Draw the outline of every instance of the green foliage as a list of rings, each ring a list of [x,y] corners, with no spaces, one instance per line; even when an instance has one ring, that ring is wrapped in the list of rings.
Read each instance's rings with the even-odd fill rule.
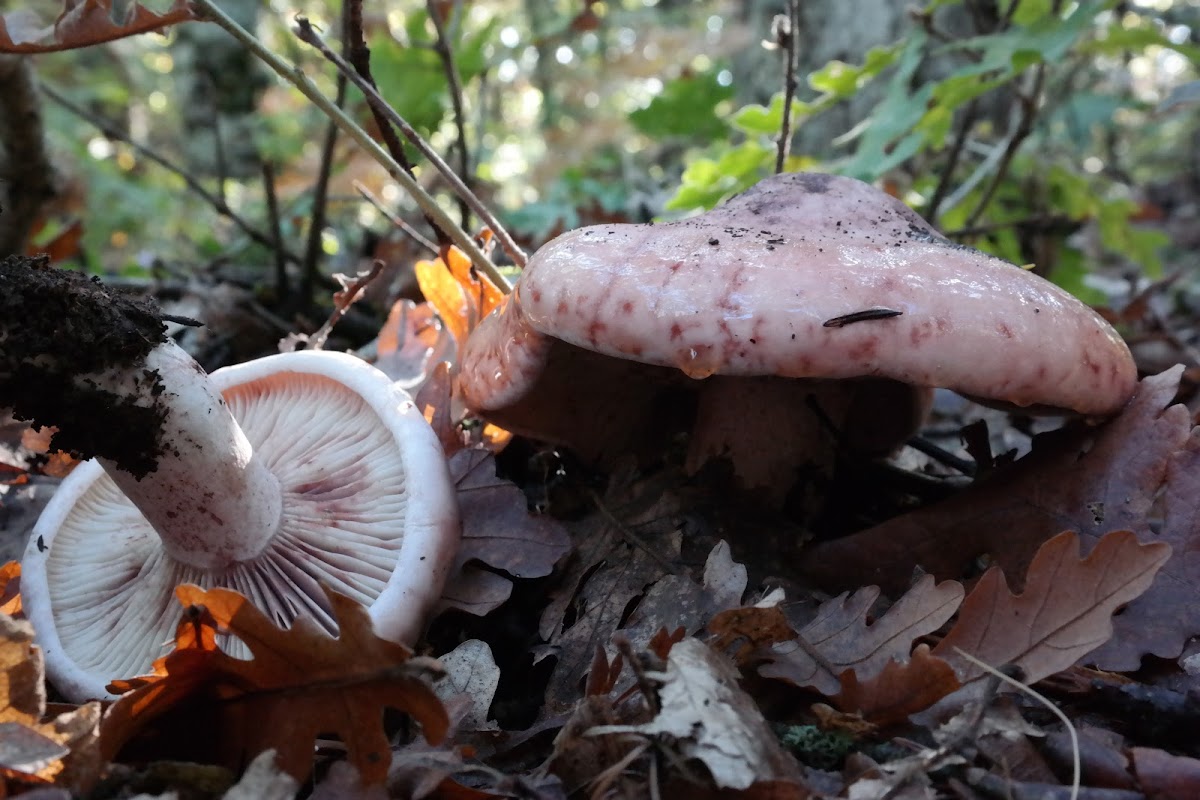
[[[379,30],[370,39],[372,71],[380,92],[414,128],[426,134],[440,126],[450,110],[449,85],[441,59],[434,48],[436,33],[425,11],[413,11],[407,16],[404,31],[404,41],[399,41],[386,30]],[[501,20],[494,18],[477,30],[465,30],[458,35],[452,53],[461,81],[465,84],[478,77],[487,65],[486,50],[494,41]]]
[[[655,97],[648,106],[629,115],[630,121],[639,132],[655,138],[663,138],[671,136],[684,137],[702,142],[709,142],[728,132],[728,124],[716,114],[717,106],[732,97],[734,92],[732,86],[720,85],[717,69],[705,73],[681,76],[667,83],[662,92]]]
[[[542,200],[524,204],[519,208],[505,214],[504,223],[515,231],[535,241],[544,241],[556,233],[580,226],[580,210],[597,211],[607,215],[619,214],[625,211],[629,200],[629,194],[624,181],[612,177],[619,172],[618,159],[611,152],[590,160],[587,164],[570,166],[544,193]]]
[[[1051,278],[1088,301],[1103,300],[1087,283],[1089,261],[1065,238],[1072,230],[1095,224],[1099,245],[1112,257],[1138,265],[1151,278],[1162,272],[1161,251],[1169,240],[1161,232],[1140,227],[1130,190],[1095,167],[1114,157],[1111,143],[1122,122],[1150,111],[1146,103],[1118,90],[1094,58],[1174,50],[1197,66],[1199,48],[1168,35],[1162,23],[1149,15],[1109,13],[1114,0],[1090,0],[1060,5],[1047,0],[1011,0],[999,3],[999,17],[1008,22],[980,35],[956,39],[937,32],[938,14],[963,0],[933,0],[922,12],[929,25],[915,24],[901,40],[870,52],[859,67],[833,60],[807,76],[807,84],[817,95],[797,97],[790,122],[794,127],[859,94],[871,81],[882,81],[877,100],[863,120],[833,142],[843,152],[821,162],[818,168],[872,182],[896,175],[919,212],[945,181],[934,222],[944,230],[979,229],[967,242],[1019,264],[1038,259],[1046,236],[1058,237]],[[708,208],[767,175],[774,168],[774,141],[783,125],[783,99],[778,93],[767,106],[748,104],[730,113],[729,122],[740,138],[695,151],[667,208],[684,212]],[[812,167],[812,159],[791,158],[786,169]],[[1023,98],[1031,89],[1043,92],[1036,100]],[[960,153],[963,136],[974,148]]]

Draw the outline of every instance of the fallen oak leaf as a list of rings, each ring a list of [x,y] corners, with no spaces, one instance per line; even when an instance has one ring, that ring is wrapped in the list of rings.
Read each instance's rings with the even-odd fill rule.
[[[171,712],[186,698],[202,697],[216,709],[223,760],[237,768],[265,749],[276,749],[279,767],[303,782],[311,770],[314,739],[321,733],[337,733],[346,745],[348,758],[368,785],[385,781],[392,752],[382,724],[384,707],[405,711],[421,724],[426,740],[436,743],[444,737],[448,724],[445,710],[425,678],[439,671],[435,660],[413,656],[408,647],[376,637],[366,610],[347,596],[325,589],[340,634],[335,639],[305,617],[288,629],[279,628],[239,593],[219,587],[206,591],[190,584],[176,588],[177,599],[190,610],[181,625],[176,650],[155,662],[155,674],[111,686],[112,691],[129,690],[108,709],[101,726],[101,749],[108,761],[148,723]],[[215,647],[218,629],[232,633],[248,647],[252,660],[235,659]]]
[[[1067,668],[1108,640],[1113,631],[1111,616],[1119,607],[1145,592],[1171,554],[1171,546],[1162,542],[1142,544],[1131,531],[1115,531],[1103,536],[1087,557],[1080,560],[1080,536],[1066,531],[1043,544],[1032,561],[1020,595],[1009,590],[1004,571],[995,565],[984,574],[962,604],[956,623],[932,652],[953,665],[964,687],[984,676],[984,671],[957,655],[958,649],[989,665],[1014,664],[1022,668],[1024,682],[1032,683]]]
[[[815,619],[798,631],[794,640],[773,645],[758,652],[770,661],[759,668],[759,673],[765,677],[780,679],[801,687],[811,687],[830,697],[841,690],[840,675],[851,668],[863,679],[874,677],[891,661],[907,658],[914,640],[936,630],[958,610],[964,593],[962,585],[950,580],[937,585],[932,575],[925,575],[878,619],[868,624],[866,615],[879,596],[879,587],[864,587],[851,595],[847,593],[821,604]]]
[[[840,711],[858,713],[865,721],[874,725],[885,726],[904,721],[909,715],[925,709],[961,686],[952,667],[947,661],[931,654],[929,646],[923,643],[915,649],[907,662],[889,661],[878,675],[866,681],[859,681],[854,670],[848,670],[839,675],[840,691],[830,698]]]
[[[1142,653],[1149,653],[1164,659],[1178,658],[1188,640],[1200,633],[1200,621],[1194,613],[1179,613],[1180,609],[1200,609],[1200,473],[1200,427],[1195,427],[1183,447],[1173,454],[1167,466],[1166,485],[1163,495],[1164,520],[1160,530],[1136,530],[1141,541],[1162,541],[1172,546],[1173,554],[1149,589],[1133,600],[1113,621],[1115,632],[1112,638],[1093,653],[1091,657],[1100,668],[1112,671],[1133,671],[1140,667]]]
[[[1018,585],[1040,544],[1065,530],[1075,530],[1089,540],[1113,529],[1131,529],[1140,535],[1149,533],[1146,520],[1165,480],[1169,459],[1186,443],[1191,426],[1188,408],[1173,404],[1182,371],[1181,366],[1142,380],[1136,395],[1122,413],[1102,427],[1088,430],[1057,431],[1034,438],[1034,452],[947,500],[844,538],[810,547],[803,553],[802,570],[826,590],[840,590],[873,583],[893,594],[905,588],[916,565],[942,579],[958,578],[981,556],[990,555]]]
[[[441,608],[453,607],[478,615],[486,614],[508,599],[512,588],[511,578],[527,579],[545,577],[571,551],[571,541],[562,523],[548,516],[529,513],[526,496],[515,484],[497,476],[494,456],[486,450],[462,449],[450,456],[449,467],[456,491],[462,525],[462,536],[456,563],[441,599]],[[475,567],[475,561],[506,573],[501,575]]]
[[[131,3],[120,20],[113,20],[112,0],[65,0],[63,11],[52,24],[47,25],[31,9],[23,8],[0,15],[0,53],[40,53],[80,48],[148,32],[159,31],[168,26],[198,18],[186,0],[175,0],[167,10],[159,15],[138,2]]]

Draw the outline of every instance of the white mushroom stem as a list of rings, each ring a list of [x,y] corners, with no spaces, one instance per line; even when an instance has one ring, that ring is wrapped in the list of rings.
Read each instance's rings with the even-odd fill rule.
[[[219,570],[257,556],[275,535],[281,516],[281,493],[278,479],[255,457],[252,446],[229,411],[221,395],[201,367],[169,338],[146,355],[144,371],[112,373],[88,379],[120,396],[134,398],[139,405],[155,404],[164,411],[157,468],[138,478],[104,458],[97,459],[161,537],[166,553],[179,562],[205,570]],[[150,379],[149,372],[157,373],[157,381]]]

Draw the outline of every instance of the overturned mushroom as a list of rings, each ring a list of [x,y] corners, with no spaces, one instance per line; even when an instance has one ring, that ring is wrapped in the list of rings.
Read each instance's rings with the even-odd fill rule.
[[[96,456],[65,479],[33,531],[24,562],[22,592],[53,682],[70,698],[103,697],[110,679],[145,672],[170,637],[180,611],[172,593],[179,582],[235,588],[281,624],[305,615],[334,630],[321,582],[368,605],[379,635],[409,644],[419,633],[453,562],[458,536],[457,510],[448,471],[436,438],[407,396],[375,369],[348,354],[291,352],[220,370],[209,376],[167,337],[155,308],[106,291],[97,281],[11,258],[0,265],[0,313],[11,313],[0,334],[0,404],[12,405],[19,416],[60,426],[54,445]]]
[[[714,453],[728,453],[749,485],[777,484],[779,470],[790,463],[789,476],[814,435],[826,435],[865,453],[884,453],[904,440],[923,417],[931,386],[1018,406],[1050,407],[1090,415],[1112,414],[1130,398],[1137,375],[1127,348],[1113,329],[1078,299],[1026,270],[946,240],[900,201],[853,179],[819,174],[784,174],[767,179],[711,212],[668,224],[594,226],[567,233],[536,252],[507,304],[480,324],[465,348],[459,389],[470,407],[511,430],[574,447],[597,460],[634,447],[655,427],[655,407],[680,389],[699,394],[688,460],[693,469]]]

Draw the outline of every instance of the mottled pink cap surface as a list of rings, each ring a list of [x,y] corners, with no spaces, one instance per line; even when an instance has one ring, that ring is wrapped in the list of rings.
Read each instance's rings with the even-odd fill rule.
[[[460,385],[468,405],[485,413],[520,404],[544,376],[553,339],[608,356],[677,369],[697,379],[713,375],[774,375],[797,378],[883,377],[922,387],[944,387],[977,397],[1022,406],[1050,406],[1093,416],[1115,413],[1131,397],[1137,369],[1123,340],[1099,315],[1065,291],[1033,273],[972,249],[952,244],[900,201],[860,181],[831,175],[795,173],[770,177],[713,211],[683,221],[648,225],[619,224],[588,227],[562,235],[534,254],[511,300],[481,324],[465,346]]]

